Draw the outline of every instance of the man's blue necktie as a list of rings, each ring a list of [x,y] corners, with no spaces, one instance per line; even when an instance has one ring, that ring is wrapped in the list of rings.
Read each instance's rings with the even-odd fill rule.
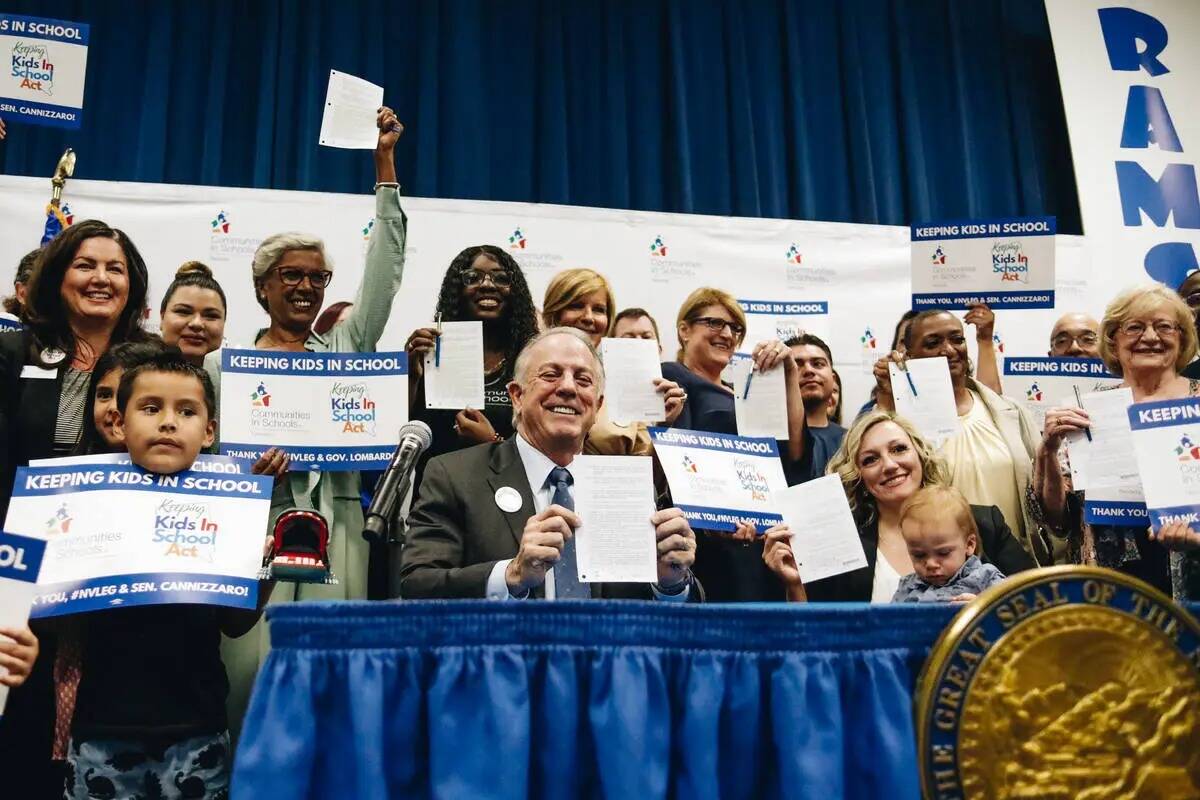
[[[589,584],[579,582],[576,552],[576,540],[574,535],[565,541],[560,559],[553,569],[556,599],[586,599],[591,597]],[[549,474],[546,485],[554,488],[552,503],[573,511],[574,503],[569,487],[573,481],[571,474],[565,467],[554,467]]]

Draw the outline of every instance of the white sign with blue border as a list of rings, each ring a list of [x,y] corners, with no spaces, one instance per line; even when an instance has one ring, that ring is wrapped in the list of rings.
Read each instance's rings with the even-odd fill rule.
[[[221,453],[239,458],[256,459],[273,446],[288,450],[293,470],[352,471],[385,469],[399,441],[399,429],[408,419],[408,366],[405,352],[353,353],[288,353],[258,350],[223,349],[219,435]]]
[[[1193,529],[1200,531],[1200,398],[1185,399],[1133,404],[1128,410],[1138,464],[1149,515],[1148,524],[1156,531],[1169,522],[1182,521],[1190,523]]]
[[[747,330],[742,344],[745,351],[751,351],[758,342],[777,339],[784,340],[807,333],[817,336],[828,342],[831,337],[829,303],[823,300],[789,301],[738,299],[739,304],[746,316]]]
[[[0,627],[21,628],[27,623],[33,601],[46,543],[40,539],[16,535],[0,531]],[[2,714],[6,702],[8,687],[0,685],[0,714]]]
[[[118,607],[175,603],[206,604],[253,610],[257,603],[258,574],[262,561],[273,481],[270,477],[243,474],[231,475],[185,471],[172,475],[156,475],[131,465],[94,465],[18,468],[4,529],[47,542],[32,616],[38,618]]]
[[[0,13],[0,56],[4,61],[3,74],[0,78],[0,118],[73,129],[81,127],[90,25],[65,21]]]
[[[680,429],[651,427],[649,431],[657,455],[669,483],[673,500],[696,529],[734,531],[739,522],[753,523],[759,532],[783,522],[783,518],[772,499],[772,493],[787,488],[776,443],[773,439],[745,437]]]
[[[984,303],[995,309],[1028,309],[1053,308],[1055,303],[1055,244],[1056,222],[1055,217],[1011,217],[973,220],[956,220],[913,224],[911,230],[912,306],[917,311],[939,308],[962,310],[969,304]]]
[[[1076,392],[1083,394],[1120,385],[1121,379],[1111,373],[1100,359],[1067,357],[1034,357],[1006,356],[1003,365],[1003,380],[1005,395],[1020,402],[1035,419],[1039,432],[1044,428],[1045,415],[1048,410],[1069,400],[1071,405],[1075,404]]]

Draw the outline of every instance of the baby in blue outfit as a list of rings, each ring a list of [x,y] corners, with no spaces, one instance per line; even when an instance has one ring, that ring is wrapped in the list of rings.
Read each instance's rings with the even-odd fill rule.
[[[970,506],[958,490],[945,486],[928,486],[917,491],[901,508],[900,525],[915,572],[902,578],[891,602],[965,602],[973,599],[985,589],[1006,578],[995,566],[983,563],[975,553],[978,548],[979,534]]]

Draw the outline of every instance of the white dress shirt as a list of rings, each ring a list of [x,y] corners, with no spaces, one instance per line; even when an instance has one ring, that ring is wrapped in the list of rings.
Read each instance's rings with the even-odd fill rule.
[[[558,465],[527,441],[519,432],[515,437],[516,445],[533,497],[534,508],[530,516],[541,512],[551,505],[555,487],[546,484],[550,473]],[[521,599],[510,594],[505,577],[506,571],[511,559],[498,561],[489,575],[486,588],[486,598],[493,600]],[[690,584],[674,595],[661,593],[657,585],[651,587],[655,599],[676,602],[686,602],[690,593]],[[545,600],[555,600],[554,568],[547,570],[544,585]],[[568,491],[574,500],[573,484],[568,486]]]

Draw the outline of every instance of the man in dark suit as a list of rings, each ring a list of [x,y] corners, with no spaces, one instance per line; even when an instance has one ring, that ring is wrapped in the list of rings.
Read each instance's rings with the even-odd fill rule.
[[[575,514],[570,464],[579,453],[603,400],[604,368],[586,336],[573,328],[555,328],[534,337],[519,355],[508,390],[513,404],[516,433],[510,440],[478,446],[433,458],[428,464],[412,513],[402,557],[400,594],[405,598],[489,598],[498,600],[527,598],[616,597],[698,602],[703,595],[690,570],[695,554],[695,538],[687,521],[677,507],[655,512],[651,518],[657,537],[658,579],[657,584],[579,584],[576,573],[573,533],[580,521]]]

